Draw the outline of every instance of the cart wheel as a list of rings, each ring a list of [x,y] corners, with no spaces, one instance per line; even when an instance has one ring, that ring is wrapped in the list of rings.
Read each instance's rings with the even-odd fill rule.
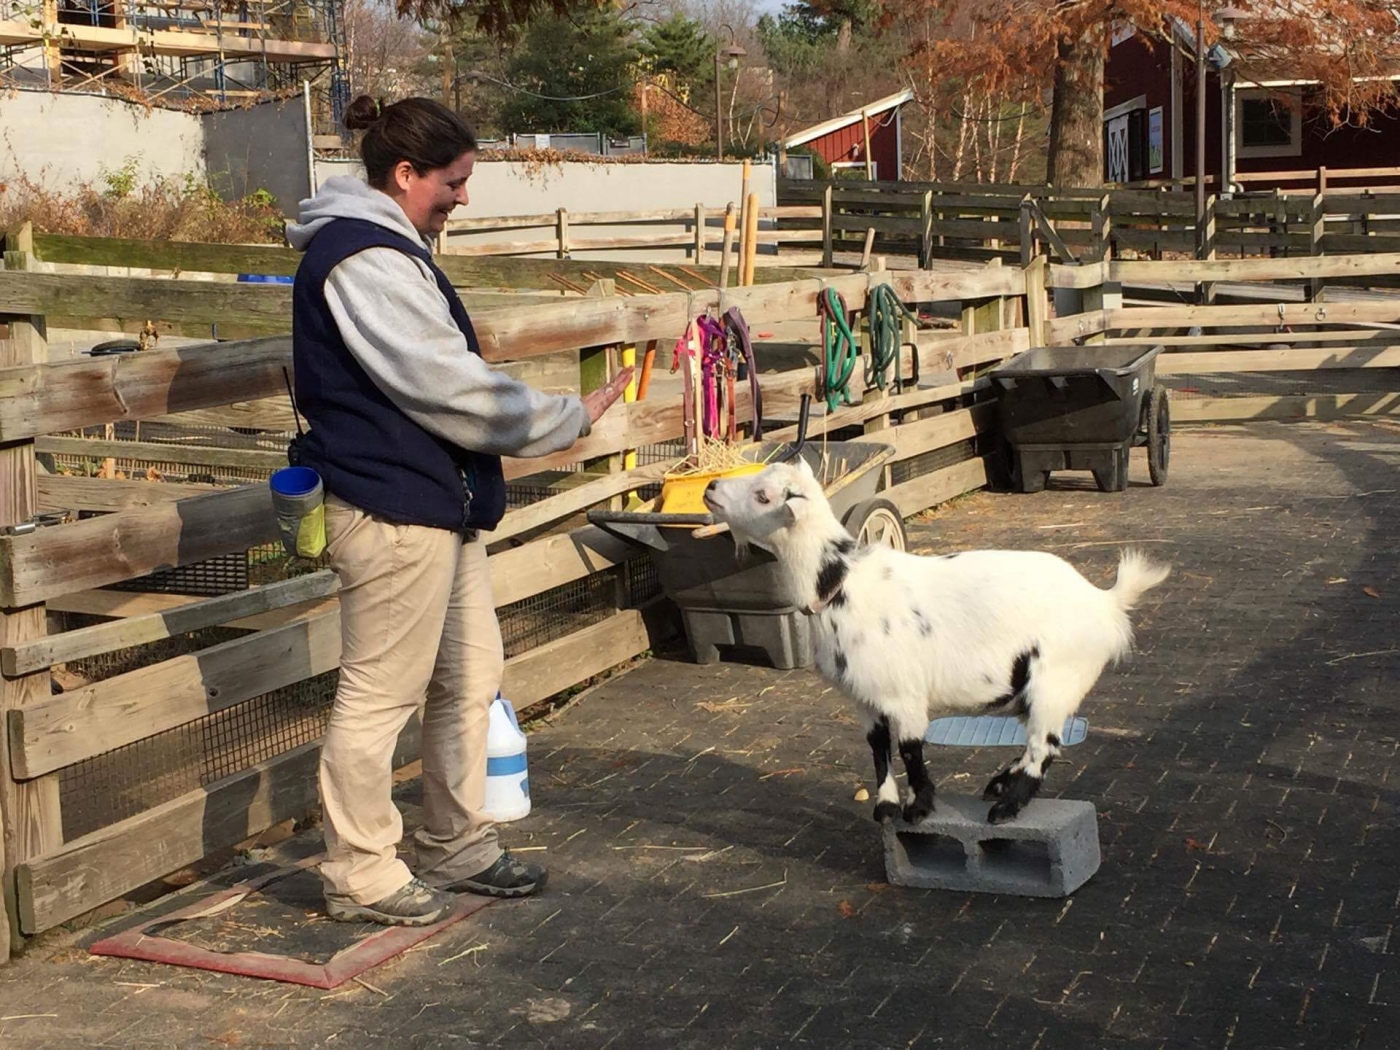
[[[1170,414],[1168,389],[1164,386],[1154,386],[1149,398],[1147,423],[1149,472],[1152,484],[1157,487],[1165,484],[1168,475],[1170,458]]]
[[[858,546],[883,545],[899,551],[907,550],[908,543],[903,519],[897,507],[887,499],[877,498],[855,505],[847,514],[843,523],[849,532],[856,538]]]

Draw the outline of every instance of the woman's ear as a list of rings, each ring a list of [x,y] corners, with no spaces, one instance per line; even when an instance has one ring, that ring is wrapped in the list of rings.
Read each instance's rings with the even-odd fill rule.
[[[406,160],[400,160],[391,171],[391,183],[401,192],[405,193],[409,191],[412,181],[416,174],[411,163]]]

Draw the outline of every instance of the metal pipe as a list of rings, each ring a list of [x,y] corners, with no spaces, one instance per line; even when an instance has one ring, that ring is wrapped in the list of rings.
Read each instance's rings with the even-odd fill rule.
[[[1206,77],[1204,13],[1204,0],[1198,0],[1198,17],[1196,47],[1196,169],[1195,202],[1197,258],[1204,258],[1205,212],[1205,161]]]

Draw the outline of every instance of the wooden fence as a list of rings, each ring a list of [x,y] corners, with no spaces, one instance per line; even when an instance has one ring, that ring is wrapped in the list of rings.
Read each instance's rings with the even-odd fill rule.
[[[0,572],[0,713],[6,732],[0,758],[3,887],[0,944],[42,931],[314,807],[318,738],[340,640],[334,578],[322,571],[200,597],[149,591],[148,580],[230,558],[247,567],[247,554],[276,541],[266,484],[220,488],[46,474],[40,462],[59,453],[163,464],[222,451],[154,441],[126,442],[82,435],[143,420],[197,419],[219,426],[285,426],[284,369],[290,367],[290,339],[281,336],[45,363],[45,314],[222,325],[228,309],[259,329],[287,328],[287,301],[276,290],[211,281],[35,273],[35,245],[23,238],[12,244],[0,282]],[[697,312],[738,306],[754,325],[815,317],[818,296],[829,283],[858,311],[875,284],[890,283],[904,302],[958,301],[966,305],[963,332],[920,333],[903,347],[902,366],[947,382],[894,395],[871,392],[861,403],[815,420],[814,431],[888,442],[896,448],[885,494],[908,514],[986,484],[989,407],[975,370],[1027,347],[1028,330],[1006,327],[1009,305],[1027,286],[1019,268],[992,267],[964,275],[868,273],[720,291],[712,288],[630,298],[604,295],[473,313],[486,358],[497,363],[556,353],[590,354],[675,338]],[[664,461],[623,470],[619,455],[681,437],[682,405],[655,399],[618,406],[567,454],[507,463],[507,477],[522,481],[552,469],[605,464],[587,481],[512,509],[490,542],[497,607],[518,610],[572,587],[603,598],[585,623],[509,655],[504,691],[525,707],[644,652],[670,625],[664,604],[650,599],[633,551],[578,520],[585,509],[658,480]],[[761,383],[767,413],[792,420],[800,394],[820,392],[816,368],[764,373]],[[291,689],[297,732],[256,735],[240,717],[255,708],[263,718]],[[181,741],[194,781],[168,791],[171,741]],[[115,671],[75,678],[74,668],[115,659]],[[417,739],[409,728],[395,761],[411,761]],[[44,509],[79,512],[79,520],[45,523]],[[274,451],[260,453],[263,475],[284,460]],[[138,801],[120,798],[112,778],[131,784]],[[40,237],[37,246],[52,256],[62,244]],[[90,813],[94,797],[121,811]]]
[[[439,244],[439,251],[450,256],[468,257],[551,254],[563,260],[584,252],[686,250],[692,263],[720,262],[726,228],[734,234],[733,241],[742,240],[743,230],[738,227],[738,208],[708,209],[699,204],[690,209],[572,213],[562,207],[551,213],[451,220]],[[822,230],[767,226],[753,231],[756,246],[772,246],[774,251],[759,257],[765,262],[798,265],[820,262],[821,255],[810,247],[822,242]],[[810,220],[822,218],[821,207],[797,205],[759,208],[756,217],[767,224],[781,220]],[[550,230],[550,236],[505,241],[498,236],[507,232]]]
[[[842,180],[831,184],[781,179],[778,198],[783,205],[820,205],[821,218],[787,220],[786,225],[823,227],[824,262],[829,266],[833,253],[860,251],[868,230],[875,230],[875,249],[888,255],[914,255],[925,268],[936,259],[954,259],[1022,261],[1047,243],[1059,262],[1103,258],[1107,247],[1113,256],[1195,256],[1199,247],[1194,196],[1188,192],[1168,190],[991,186]],[[1204,257],[1303,256],[1400,251],[1400,194],[1330,189],[1304,197],[1280,191],[1207,198]],[[1026,224],[1023,205],[1030,201],[1043,222]]]

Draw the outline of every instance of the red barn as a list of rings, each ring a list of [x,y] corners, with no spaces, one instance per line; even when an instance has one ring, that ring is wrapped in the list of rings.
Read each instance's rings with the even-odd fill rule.
[[[880,180],[897,180],[901,178],[902,157],[901,112],[904,105],[913,99],[913,91],[905,90],[789,136],[784,142],[785,149],[790,150],[803,146],[822,159],[831,170],[833,177],[847,176],[866,177],[866,143],[868,134],[870,158],[870,178]]]
[[[1314,181],[1316,168],[1328,168],[1333,178],[1348,178],[1345,170],[1400,166],[1400,118],[1393,112],[1375,113],[1368,128],[1334,127],[1313,103],[1314,83],[1260,70],[1243,45],[1226,39],[1208,50],[1206,66],[1206,173],[1211,192],[1218,192],[1223,171],[1234,189],[1302,188]],[[1105,179],[1112,182],[1193,179],[1196,169],[1195,27],[1176,19],[1168,24],[1176,46],[1125,25],[1114,30],[1105,70],[1104,113]]]

